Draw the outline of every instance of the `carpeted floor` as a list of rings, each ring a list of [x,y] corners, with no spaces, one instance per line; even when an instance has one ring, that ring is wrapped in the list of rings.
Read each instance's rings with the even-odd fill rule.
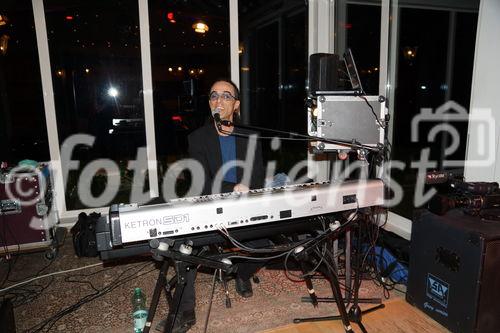
[[[52,262],[47,261],[42,253],[27,254],[18,256],[9,275],[9,281],[20,281],[33,276],[66,270],[94,264],[99,266],[36,280],[31,283],[9,291],[9,296],[14,297],[16,326],[19,332],[33,332],[41,328],[40,332],[133,332],[131,314],[132,308],[130,298],[135,287],[142,288],[150,301],[158,274],[155,263],[149,257],[131,259],[102,266],[98,258],[79,258],[74,255],[70,240],[66,240],[66,244],[60,250],[58,257]],[[254,297],[247,299],[242,298],[235,292],[233,279],[229,283],[229,290],[233,307],[225,308],[225,298],[221,283],[216,286],[207,332],[223,332],[238,333],[255,332],[291,323],[294,318],[337,314],[336,305],[331,303],[323,303],[316,309],[310,304],[301,302],[301,296],[307,296],[307,290],[304,282],[294,282],[288,279],[283,271],[264,269],[257,273],[261,283],[254,285]],[[213,275],[199,272],[196,283],[197,303],[196,311],[197,324],[189,331],[195,333],[203,332],[210,299]],[[369,282],[364,282],[360,290],[360,297],[382,297],[382,289]],[[331,294],[327,281],[318,278],[314,283],[318,296],[330,298]],[[165,298],[162,296],[153,325],[165,316],[168,311]],[[3,261],[0,267],[0,282],[5,278],[8,265]],[[77,308],[73,305],[83,299],[88,301]],[[56,315],[60,316],[57,321],[45,321]],[[7,281],[3,288],[16,283]],[[99,292],[102,296],[93,298]]]

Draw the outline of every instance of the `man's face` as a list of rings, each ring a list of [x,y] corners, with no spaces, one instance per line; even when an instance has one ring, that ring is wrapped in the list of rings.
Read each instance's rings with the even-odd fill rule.
[[[219,107],[221,119],[224,119],[233,121],[233,115],[235,111],[239,108],[240,101],[235,98],[236,93],[233,87],[229,82],[219,81],[214,84],[210,90],[209,101],[210,108],[212,111]]]

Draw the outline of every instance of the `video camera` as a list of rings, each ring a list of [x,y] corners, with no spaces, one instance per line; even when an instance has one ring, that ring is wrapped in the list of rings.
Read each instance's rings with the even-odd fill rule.
[[[450,193],[444,194],[436,194],[430,201],[428,207],[431,212],[438,215],[445,215],[450,209],[459,208],[463,208],[466,213],[473,215],[479,215],[484,209],[492,209],[500,207],[500,199],[499,184],[496,182],[465,182],[460,175],[463,171],[455,171],[433,171],[426,174],[425,183],[430,185],[435,184],[443,184],[448,183],[451,189]],[[493,214],[499,219],[500,219],[500,214]]]

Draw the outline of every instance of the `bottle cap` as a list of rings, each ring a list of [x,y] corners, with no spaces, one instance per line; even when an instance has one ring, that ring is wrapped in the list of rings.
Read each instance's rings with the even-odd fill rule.
[[[141,289],[142,288],[135,288],[134,290],[135,294],[140,294],[142,292]]]

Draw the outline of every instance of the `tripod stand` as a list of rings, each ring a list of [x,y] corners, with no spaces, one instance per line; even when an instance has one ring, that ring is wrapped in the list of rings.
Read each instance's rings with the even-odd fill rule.
[[[175,244],[173,240],[166,238],[161,240],[155,239],[150,241],[150,246],[152,249],[153,256],[156,260],[163,261],[152,297],[151,303],[143,333],[149,333],[156,311],[162,289],[165,293],[169,307],[169,312],[165,327],[165,333],[171,332],[175,322],[186,284],[187,275],[192,266],[198,266],[198,265],[215,269],[221,272],[230,273],[234,272],[234,266],[229,262],[224,260],[221,255],[209,256],[196,256],[192,255],[190,245],[181,245],[180,252],[169,249]],[[165,278],[170,266],[174,267],[177,274],[169,281]],[[175,290],[172,297],[172,290],[175,285]]]
[[[323,273],[330,283],[330,286],[333,292],[333,299],[325,298],[319,298],[314,294],[310,292],[310,299],[315,307],[318,302],[336,302],[340,315],[334,316],[307,318],[298,318],[294,319],[294,323],[323,321],[332,320],[342,320],[346,332],[349,333],[353,332],[350,323],[351,321],[357,324],[360,328],[362,332],[367,333],[366,329],[362,323],[362,315],[386,307],[383,303],[362,312],[359,305],[360,300],[358,296],[361,282],[361,264],[359,254],[361,243],[360,231],[357,240],[357,253],[355,275],[353,293],[353,303],[348,312],[345,303],[350,303],[351,295],[350,285],[346,293],[346,300],[343,299],[340,289],[340,285],[336,271],[335,262],[332,257],[330,262],[324,258],[324,254],[318,250],[319,245],[326,244],[330,238],[326,236],[319,240],[309,245],[307,249],[298,254],[294,257],[301,262],[302,271],[309,264],[317,265],[319,271]],[[306,275],[306,284],[309,291],[313,290],[311,278]],[[382,299],[371,300],[367,299],[362,301],[376,302],[380,303]],[[350,274],[350,270],[346,270],[346,274]],[[346,281],[348,280],[346,275]]]

